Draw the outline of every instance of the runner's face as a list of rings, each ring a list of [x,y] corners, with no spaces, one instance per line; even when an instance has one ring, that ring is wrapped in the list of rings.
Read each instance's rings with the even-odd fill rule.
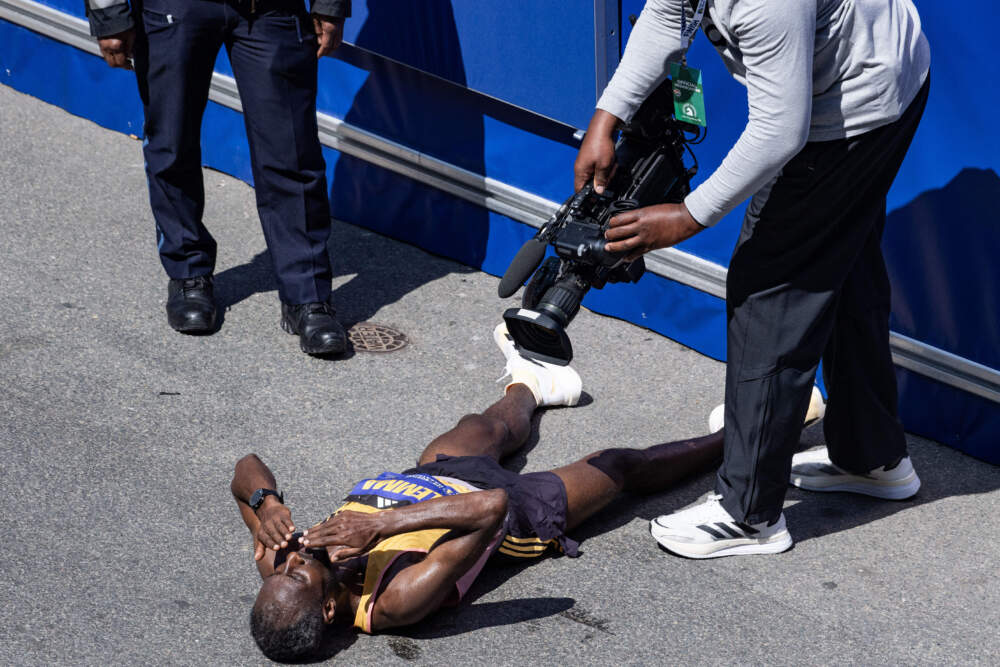
[[[305,550],[288,552],[282,562],[276,566],[273,574],[264,579],[258,598],[258,602],[273,602],[287,607],[290,611],[322,602],[327,572],[326,566]]]

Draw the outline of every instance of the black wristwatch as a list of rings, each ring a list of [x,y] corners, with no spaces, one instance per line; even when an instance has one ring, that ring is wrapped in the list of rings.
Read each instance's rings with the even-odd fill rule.
[[[263,503],[267,496],[275,496],[283,505],[284,503],[283,494],[280,493],[273,489],[259,488],[253,492],[249,500],[249,505],[253,510],[257,510]]]

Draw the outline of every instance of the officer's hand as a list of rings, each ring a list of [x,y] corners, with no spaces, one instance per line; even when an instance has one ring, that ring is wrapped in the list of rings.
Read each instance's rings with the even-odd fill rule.
[[[291,516],[290,510],[272,496],[267,496],[263,504],[255,511],[260,521],[255,537],[255,549],[254,558],[259,561],[264,556],[266,549],[270,548],[276,551],[287,546],[295,529]]]
[[[633,261],[651,250],[672,246],[706,229],[691,216],[685,205],[681,204],[664,204],[646,207],[624,212],[611,219],[604,237],[609,241],[604,248],[609,252],[627,252],[626,261]]]
[[[109,66],[115,68],[133,69],[132,63],[133,49],[135,38],[135,29],[130,29],[123,32],[98,39],[99,48],[103,57]]]
[[[312,15],[314,27],[318,42],[317,59],[330,54],[341,45],[343,36],[344,17],[339,18],[315,14]]]
[[[579,190],[593,178],[594,188],[598,193],[602,193],[614,170],[615,158],[613,137],[618,125],[621,121],[615,116],[599,108],[592,117],[574,165],[574,189]]]

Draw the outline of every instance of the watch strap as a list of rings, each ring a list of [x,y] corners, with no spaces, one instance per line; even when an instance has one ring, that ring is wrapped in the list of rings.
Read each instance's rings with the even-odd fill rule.
[[[249,505],[253,510],[257,510],[263,503],[267,496],[275,496],[283,505],[284,502],[283,494],[275,490],[266,488],[259,488],[251,496]]]

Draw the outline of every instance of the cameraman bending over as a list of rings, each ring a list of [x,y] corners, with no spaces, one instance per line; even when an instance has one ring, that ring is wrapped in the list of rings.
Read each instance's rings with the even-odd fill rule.
[[[599,101],[574,167],[577,189],[591,179],[600,191],[614,168],[613,134],[666,75],[668,62],[681,62],[688,43],[682,36],[682,19],[698,22],[734,77],[747,87],[749,114],[746,128],[719,168],[681,203],[653,206],[617,215],[606,235],[609,252],[630,252],[630,258],[683,241],[713,224],[752,195],[729,269],[727,284],[727,361],[724,459],[714,492],[696,507],[653,520],[650,530],[661,545],[678,554],[701,558],[744,553],[778,553],[793,545],[781,511],[788,482],[813,490],[848,490],[896,500],[914,495],[919,487],[897,415],[896,386],[888,342],[889,282],[880,248],[888,192],[920,120],[927,99],[930,52],[911,0],[649,0],[636,24],[620,66]],[[829,399],[824,425],[828,450],[793,458],[817,366],[822,358]]]

